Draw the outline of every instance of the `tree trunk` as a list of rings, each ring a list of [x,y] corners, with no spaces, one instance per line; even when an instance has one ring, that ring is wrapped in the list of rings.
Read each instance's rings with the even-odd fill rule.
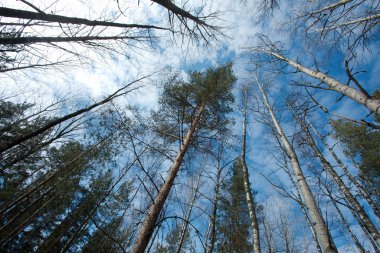
[[[172,165],[170,169],[167,177],[164,184],[162,186],[154,201],[150,207],[148,212],[138,234],[137,238],[131,251],[131,253],[143,253],[149,242],[151,236],[152,236],[158,216],[164,204],[173,184],[182,163],[185,154],[189,146],[194,133],[195,133],[196,127],[205,107],[205,104],[202,104],[198,109],[198,111],[193,121],[179,152],[178,153],[175,160]]]
[[[280,60],[286,62],[298,70],[313,78],[318,79],[329,86],[329,88],[341,94],[346,96],[359,103],[363,105],[376,114],[380,116],[380,99],[369,98],[359,91],[342,83],[335,79],[323,73],[309,69],[300,64],[289,59],[280,54],[267,50],[260,50],[275,57]]]
[[[319,244],[315,230],[313,226],[307,213],[305,205],[303,203],[302,199],[301,194],[297,185],[288,168],[288,164],[286,158],[287,157],[284,157],[285,167],[285,171],[292,183],[294,188],[295,188],[298,201],[299,204],[302,212],[307,223],[311,231],[315,245],[317,249],[318,253],[322,253],[322,250]]]
[[[277,120],[274,114],[264,91],[261,85],[257,79],[257,84],[262,94],[263,99],[266,106],[267,107],[273,122],[283,144],[288,157],[289,157],[291,165],[299,186],[306,206],[309,214],[314,226],[317,236],[322,248],[325,253],[337,253],[337,250],[327,228],[327,227],[319,211],[319,209],[316,203],[309,186],[303,174],[303,172],[299,164],[297,156],[293,148],[289,142]]]
[[[302,128],[306,134],[309,141],[310,146],[323,165],[326,170],[330,175],[343,193],[348,202],[352,205],[353,209],[356,211],[360,218],[364,223],[364,225],[373,238],[375,239],[376,243],[380,245],[380,235],[376,227],[372,222],[360,204],[352,194],[341,178],[331,165],[325,158],[320,151],[317,146],[314,139],[305,123],[296,113],[289,104],[290,110],[291,108],[296,119],[300,124]]]
[[[197,195],[199,190],[201,177],[201,174],[199,174],[194,191],[194,193],[190,203],[189,209],[186,215],[181,232],[180,239],[179,243],[177,247],[176,253],[180,253],[185,239],[188,226],[191,214],[193,207],[198,195]]]
[[[249,175],[248,169],[245,158],[246,154],[246,125],[247,125],[246,121],[247,115],[246,116],[247,104],[247,92],[248,91],[244,90],[244,106],[243,113],[242,136],[242,146],[241,161],[243,172],[243,176],[244,184],[246,199],[249,210],[249,214],[251,223],[252,233],[252,239],[253,249],[254,253],[260,253],[261,251],[260,245],[259,228],[257,219],[256,215],[255,206],[252,193],[250,186]]]
[[[35,37],[37,36],[29,37],[18,37],[0,38],[0,45],[16,45],[23,44],[44,43],[50,43],[73,42],[80,42],[97,41],[120,40],[132,40],[137,41],[145,39],[150,39],[146,36],[139,35],[141,36],[82,36],[74,37],[76,36],[70,37]]]
[[[219,198],[219,191],[222,168],[218,162],[218,168],[215,186],[214,195],[213,205],[212,212],[209,223],[210,231],[210,239],[207,251],[207,253],[212,253],[214,248],[216,233],[216,220],[217,210]]]
[[[355,244],[358,249],[360,253],[366,253],[365,249],[363,247],[356,236],[352,231],[346,219],[340,210],[332,195],[332,192],[326,187],[325,187],[329,194],[329,196],[334,206],[338,213],[338,214],[342,221],[344,226]]]
[[[304,116],[305,118],[311,128],[318,138],[322,141],[326,148],[327,148],[338,164],[343,170],[351,182],[353,182],[356,187],[360,192],[364,198],[372,208],[375,214],[379,219],[380,217],[380,211],[376,204],[374,203],[369,195],[365,189],[358,183],[356,179],[352,176],[347,167],[337,155],[333,149],[330,146],[318,132],[312,124],[307,119],[305,115]]]

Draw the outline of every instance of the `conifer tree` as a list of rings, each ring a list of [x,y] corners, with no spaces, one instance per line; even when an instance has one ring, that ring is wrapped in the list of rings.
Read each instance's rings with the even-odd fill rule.
[[[133,253],[142,253],[146,248],[153,233],[158,217],[169,194],[187,151],[194,142],[194,138],[200,133],[215,133],[215,131],[222,130],[228,125],[229,121],[225,114],[231,111],[230,104],[233,100],[231,91],[235,78],[232,71],[232,64],[227,64],[214,69],[209,69],[204,72],[190,72],[190,80],[188,83],[181,81],[176,78],[166,85],[160,101],[161,107],[159,113],[155,115],[156,120],[162,119],[161,125],[165,126],[164,130],[168,129],[171,136],[173,131],[180,123],[174,122],[174,126],[167,123],[173,123],[170,119],[178,115],[178,107],[187,108],[189,113],[185,113],[183,117],[184,126],[188,129],[184,139],[177,137],[180,141],[180,148],[170,168],[166,179],[163,185],[162,185],[143,222],[132,250]]]
[[[232,170],[232,174],[222,185],[221,189],[222,193],[220,197],[217,219],[217,242],[216,244],[217,252],[251,252],[252,246],[249,238],[250,238],[251,229],[249,211],[246,199],[246,194],[244,185],[242,165],[239,159],[234,161]]]

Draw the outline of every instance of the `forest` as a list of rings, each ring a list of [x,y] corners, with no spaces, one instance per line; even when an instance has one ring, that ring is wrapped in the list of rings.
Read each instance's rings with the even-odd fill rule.
[[[375,0],[108,0],[4,0],[0,2],[0,253],[36,252],[171,253],[262,253],[338,253],[380,253],[380,1]]]

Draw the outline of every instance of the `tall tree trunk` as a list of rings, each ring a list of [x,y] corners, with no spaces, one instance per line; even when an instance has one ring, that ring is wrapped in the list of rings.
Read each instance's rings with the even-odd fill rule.
[[[199,120],[205,108],[205,104],[202,104],[198,109],[197,113],[192,122],[191,126],[179,151],[170,169],[167,177],[164,184],[163,184],[154,201],[150,207],[148,212],[138,234],[137,238],[131,251],[131,253],[143,253],[149,242],[151,236],[152,236],[158,216],[164,204],[173,184],[181,165],[186,152],[189,146]]]
[[[314,139],[305,123],[297,114],[289,104],[290,110],[291,108],[296,119],[300,124],[302,128],[306,134],[309,141],[310,146],[323,165],[327,172],[328,172],[344,195],[347,200],[353,208],[356,211],[360,218],[364,223],[364,225],[373,238],[375,239],[376,243],[380,245],[380,236],[379,232],[376,227],[372,222],[363,208],[360,204],[352,194],[349,189],[338,174],[331,165],[322,154],[316,144]]]
[[[351,174],[348,170],[347,166],[345,165],[332,148],[320,134],[306,117],[304,113],[304,116],[309,125],[315,134],[323,143],[326,148],[327,148],[338,164],[343,170],[351,182],[353,182],[356,187],[364,198],[372,208],[375,214],[379,219],[380,217],[380,211],[376,204],[373,202],[371,198],[367,192],[357,181]]]
[[[296,192],[297,199],[300,206],[301,210],[308,225],[311,231],[315,245],[317,249],[318,253],[322,253],[322,250],[319,244],[315,230],[313,226],[307,213],[306,208],[302,200],[302,197],[298,187],[288,168],[288,164],[284,153],[285,170],[286,173],[290,179],[294,188],[295,188]]]
[[[242,136],[242,144],[241,161],[243,172],[243,176],[246,200],[248,206],[250,219],[251,223],[252,233],[252,240],[254,253],[260,253],[261,251],[260,245],[259,228],[257,219],[256,215],[255,206],[252,193],[250,186],[248,167],[247,166],[245,157],[246,155],[246,125],[247,125],[246,121],[247,115],[246,116],[247,106],[247,90],[244,90],[244,106],[243,113]]]
[[[354,217],[358,222],[359,225],[366,236],[370,242],[374,250],[374,252],[379,253],[380,253],[380,248],[375,241],[371,236],[368,231],[365,227],[363,222],[358,215],[354,212],[352,212],[352,213]],[[344,200],[345,202],[348,207],[351,208],[351,207],[347,200],[345,198]]]
[[[216,235],[216,220],[217,210],[219,198],[219,191],[221,180],[221,176],[222,168],[219,162],[218,163],[217,176],[216,178],[215,185],[213,202],[212,213],[210,217],[209,225],[210,231],[210,238],[207,253],[212,253],[214,248]]]
[[[266,50],[262,49],[262,51],[275,57],[280,60],[284,61],[298,70],[313,78],[317,79],[328,85],[330,89],[331,89],[341,94],[346,96],[359,103],[363,105],[376,114],[380,116],[380,100],[378,99],[368,97],[364,94],[356,89],[348,86],[329,76],[321,72],[310,69],[300,64],[289,59],[278,53],[272,52],[274,51]]]
[[[331,189],[330,191],[327,186],[326,188],[325,186],[326,191],[330,194],[327,196],[329,196],[334,206],[338,213],[338,214],[342,221],[344,226],[355,244],[355,245],[358,249],[360,253],[366,253],[365,249],[363,247],[356,236],[352,231],[346,219],[342,213],[335,200],[332,195]]]
[[[180,253],[185,239],[191,214],[194,204],[197,198],[200,185],[201,176],[201,172],[198,176],[196,184],[194,191],[194,193],[190,202],[189,210],[187,212],[181,231],[179,243],[176,250],[176,253]]]
[[[289,142],[277,120],[270,105],[264,90],[260,83],[259,83],[257,79],[257,84],[260,90],[265,104],[268,109],[270,115],[277,131],[279,135],[291,164],[294,174],[296,178],[309,214],[312,221],[319,241],[322,248],[325,253],[337,253],[337,250],[331,237],[330,236],[328,229],[324,221],[307,182],[303,174],[303,172],[299,164],[297,156],[293,148]]]

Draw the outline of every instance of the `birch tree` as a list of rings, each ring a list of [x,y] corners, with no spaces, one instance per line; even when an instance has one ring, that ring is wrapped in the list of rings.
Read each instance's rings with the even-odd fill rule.
[[[307,126],[303,120],[293,111],[294,116],[299,124],[300,124],[304,132],[305,132],[310,145],[314,153],[318,158],[323,165],[326,170],[338,186],[348,201],[357,213],[360,218],[364,223],[366,228],[370,234],[379,245],[380,243],[380,236],[379,232],[374,224],[371,220],[368,215],[360,204],[353,195],[349,189],[338,174],[334,169],[327,159],[323,156],[316,143]]]
[[[314,225],[317,237],[324,252],[337,252],[336,248],[332,240],[328,229],[324,220],[323,219],[316,202],[298,161],[298,158],[294,150],[290,144],[286,136],[278,122],[269,103],[266,93],[258,79],[256,79],[256,83],[260,91],[263,98],[264,103],[268,110],[271,118],[276,130],[279,137],[282,142],[288,157],[289,157],[293,172],[296,178],[306,206],[311,219]]]
[[[241,154],[240,158],[242,165],[244,185],[247,204],[249,209],[249,214],[251,222],[252,234],[252,239],[253,249],[255,253],[261,252],[260,244],[259,227],[256,212],[256,208],[251,189],[251,184],[250,184],[248,168],[246,161],[246,142],[247,138],[246,134],[247,120],[247,110],[248,96],[247,89],[243,89],[243,113],[242,118],[243,116],[242,131],[242,143]]]
[[[317,70],[314,70],[306,67],[301,64],[286,57],[278,50],[275,44],[270,41],[265,36],[261,36],[262,44],[261,46],[256,47],[249,49],[253,52],[257,52],[262,53],[268,56],[275,61],[278,61],[286,64],[292,67],[297,71],[301,72],[314,79],[316,79],[328,86],[328,89],[334,91],[351,99],[364,106],[377,115],[380,115],[380,100],[376,98],[369,96],[365,94],[361,91],[345,84],[332,77]]]

